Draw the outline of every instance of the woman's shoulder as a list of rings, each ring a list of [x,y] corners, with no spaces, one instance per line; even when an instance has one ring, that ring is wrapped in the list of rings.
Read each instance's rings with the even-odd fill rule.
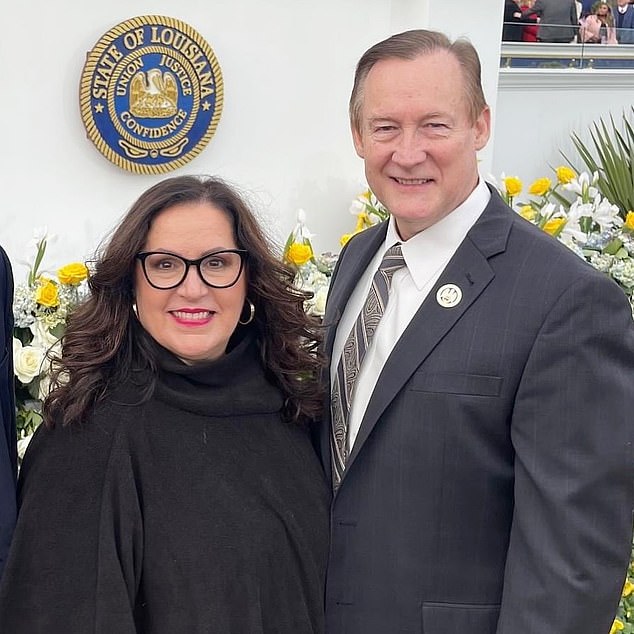
[[[144,403],[143,391],[134,382],[126,381],[109,390],[103,399],[99,400],[82,421],[68,425],[64,425],[57,421],[54,425],[43,424],[39,427],[29,445],[25,459],[25,466],[34,455],[41,459],[46,455],[55,460],[63,460],[65,456],[72,456],[76,453],[81,456],[92,455],[95,459],[111,453],[114,438],[124,439],[135,427],[134,423],[139,421],[142,417],[141,411]]]

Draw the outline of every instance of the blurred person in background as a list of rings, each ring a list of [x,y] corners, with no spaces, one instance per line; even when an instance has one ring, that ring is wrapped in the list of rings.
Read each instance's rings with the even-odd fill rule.
[[[536,42],[539,30],[539,18],[533,14],[523,18],[524,24],[522,31],[522,41],[529,42]],[[535,0],[523,0],[520,5],[523,15],[527,15],[527,10],[532,8]]]
[[[611,9],[608,3],[604,2],[595,2],[592,8],[592,13],[581,20],[581,24],[579,30],[579,38],[582,43],[594,43],[614,45],[618,43],[616,34],[616,30],[614,20]]]
[[[633,2],[629,0],[617,0],[617,5],[616,10],[614,13],[617,41],[621,44],[634,44],[634,9]]]
[[[535,16],[539,17],[540,22],[537,41],[553,43],[567,43],[573,41],[577,34],[578,22],[578,16],[575,0],[535,0],[532,7],[522,12],[524,18]]]
[[[514,0],[505,0],[502,36],[502,41],[521,41],[523,28],[522,23],[522,13],[519,4]]]

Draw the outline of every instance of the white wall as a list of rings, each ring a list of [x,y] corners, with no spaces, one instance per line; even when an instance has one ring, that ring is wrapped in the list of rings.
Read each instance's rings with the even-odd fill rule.
[[[156,14],[174,17],[192,25],[212,46],[223,70],[225,103],[217,132],[205,150],[176,173],[216,173],[252,192],[253,201],[275,234],[281,238],[291,229],[298,207],[305,209],[319,249],[337,249],[339,235],[350,230],[353,219],[348,213],[349,204],[364,186],[363,165],[353,152],[347,121],[347,103],[355,64],[366,47],[400,30],[430,26],[456,35],[467,34],[480,49],[488,66],[488,99],[494,99],[502,0],[481,0],[488,7],[475,10],[469,0],[269,0],[186,0],[177,4],[170,0],[118,0],[87,4],[83,0],[35,1],[3,4],[0,13],[4,27],[0,45],[1,142],[0,163],[0,239],[14,263],[16,281],[23,279],[27,268],[19,263],[27,256],[25,248],[34,227],[45,225],[60,237],[49,249],[46,262],[52,269],[66,262],[90,256],[100,240],[142,191],[165,176],[140,176],[123,171],[106,160],[86,137],[78,106],[79,81],[86,53],[113,25],[137,15]]]
[[[631,108],[634,103],[634,73],[630,70],[601,71],[551,70],[533,70],[530,74],[512,73],[500,78],[497,102],[496,142],[493,160],[493,174],[498,177],[502,174],[519,176],[527,187],[535,178],[552,175],[552,168],[566,163],[560,152],[564,153],[580,170],[584,167],[571,141],[571,133],[575,132],[587,144],[591,144],[589,133],[590,125],[601,117],[608,121],[611,114],[617,122],[621,120],[624,111],[632,122]]]

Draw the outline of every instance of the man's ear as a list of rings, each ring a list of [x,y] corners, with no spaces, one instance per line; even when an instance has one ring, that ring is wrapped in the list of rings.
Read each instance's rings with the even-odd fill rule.
[[[365,155],[364,149],[362,135],[358,128],[355,124],[351,124],[351,129],[355,150],[357,154],[361,159],[365,158],[364,153]]]
[[[474,125],[475,131],[475,146],[476,150],[480,150],[486,146],[490,137],[491,127],[491,112],[489,107],[486,105],[478,117]]]

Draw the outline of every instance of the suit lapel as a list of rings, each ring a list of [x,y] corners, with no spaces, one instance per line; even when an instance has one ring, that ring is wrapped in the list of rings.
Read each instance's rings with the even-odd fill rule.
[[[349,299],[358,281],[384,240],[387,230],[387,223],[382,223],[376,227],[368,229],[352,238],[341,254],[334,272],[327,303],[324,325],[327,329],[324,347],[327,357],[331,358],[338,323]]]
[[[514,215],[496,194],[492,193],[491,202],[469,232],[397,343],[382,371],[377,384],[381,387],[373,392],[345,470],[344,480],[372,430],[385,410],[419,366],[441,340],[465,313],[494,277],[494,272],[488,261],[490,257],[504,251]],[[447,284],[454,284],[462,290],[462,300],[456,305],[446,309],[436,299],[437,290]]]

